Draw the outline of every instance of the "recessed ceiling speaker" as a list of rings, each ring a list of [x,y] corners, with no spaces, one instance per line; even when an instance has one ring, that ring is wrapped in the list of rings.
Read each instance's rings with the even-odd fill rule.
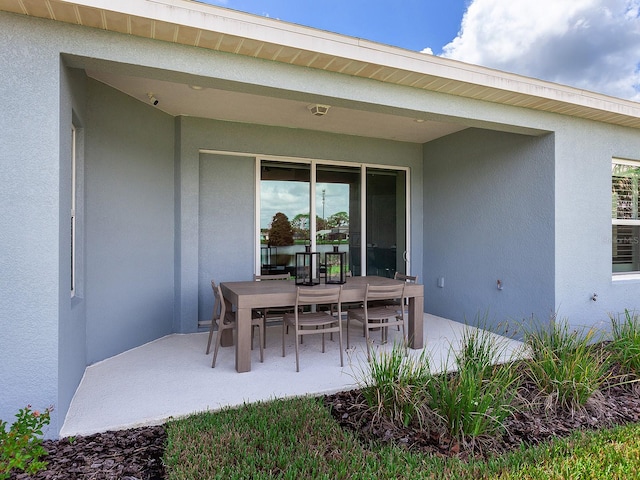
[[[313,104],[307,107],[312,114],[316,116],[324,116],[328,111],[330,107],[329,105]]]

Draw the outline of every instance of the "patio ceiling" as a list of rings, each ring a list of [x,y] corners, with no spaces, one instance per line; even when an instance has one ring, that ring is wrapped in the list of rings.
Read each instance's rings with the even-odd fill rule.
[[[158,101],[157,108],[173,116],[183,115],[237,122],[313,130],[418,143],[424,143],[434,139],[467,128],[463,125],[419,119],[411,115],[407,116],[361,110],[350,107],[336,105],[333,101],[328,113],[324,116],[313,116],[309,110],[310,101],[293,100],[271,96],[205,87],[193,85],[150,78],[117,74],[103,70],[86,70],[89,76],[146,103],[150,103],[147,93],[152,93]]]
[[[0,0],[1,10],[148,38],[253,57],[469,98],[573,116],[640,129],[640,104],[629,101],[393,47],[187,0],[74,0]],[[172,115],[190,115],[209,118],[337,132],[421,143],[463,129],[468,125],[429,120],[419,123],[411,112],[389,113],[372,112],[339,105],[333,106],[327,117],[315,117],[307,111],[308,101],[292,100],[212,88],[193,90],[189,84],[128,75],[107,70],[87,69],[88,75],[143,101],[149,101],[145,94],[150,91],[159,99],[158,108]]]

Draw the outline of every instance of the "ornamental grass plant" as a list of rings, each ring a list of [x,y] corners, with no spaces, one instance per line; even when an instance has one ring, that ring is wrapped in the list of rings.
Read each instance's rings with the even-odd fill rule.
[[[504,419],[514,411],[514,401],[520,379],[519,374],[508,364],[498,363],[505,353],[505,345],[487,330],[476,328],[467,328],[462,337],[460,351],[455,354],[455,372],[438,375],[428,384],[429,398],[429,406],[444,423],[449,434],[459,440],[474,439],[484,435],[492,435],[502,431]]]
[[[597,339],[595,330],[591,329],[585,332],[577,329],[571,329],[567,320],[557,321],[553,319],[548,328],[540,328],[526,333],[525,342],[530,347],[531,357],[525,364],[524,373],[539,389],[545,397],[545,404],[549,409],[558,407],[572,409],[584,407],[589,399],[594,395],[609,376],[609,363],[602,349],[594,349],[592,345]]]
[[[423,350],[419,357],[415,358],[407,355],[405,346],[395,342],[390,352],[380,349],[373,350],[367,373],[359,376],[358,381],[363,396],[370,407],[375,410],[377,418],[384,418],[392,422],[406,426],[415,420],[422,426],[425,420],[423,409],[425,401],[426,386],[432,378],[429,359],[426,350]]]
[[[627,377],[622,381],[636,381],[640,380],[640,316],[625,309],[623,316],[615,317],[611,315],[612,340],[607,347],[611,360],[619,365],[621,369],[621,373]]]
[[[447,373],[446,364],[442,366],[443,372],[436,375],[432,374],[429,358],[424,352],[417,358],[407,357],[403,346],[395,344],[390,351],[376,351],[366,369],[361,369],[358,379],[362,394],[370,408],[376,413],[373,418],[407,426],[414,420],[421,426],[430,425],[446,432],[448,436],[461,441],[495,433],[502,430],[502,421],[514,411],[514,402],[520,377],[516,370],[505,364],[498,363],[504,358],[506,345],[500,342],[499,338],[485,329],[467,327],[461,339],[459,351],[454,356],[454,372]]]

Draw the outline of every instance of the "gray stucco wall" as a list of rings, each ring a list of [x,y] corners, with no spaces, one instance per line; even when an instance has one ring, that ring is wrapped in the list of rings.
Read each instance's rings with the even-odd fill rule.
[[[88,80],[88,93],[85,159],[86,205],[86,295],[88,364],[98,361],[172,332],[174,288],[174,209],[173,118],[94,80]]]
[[[479,318],[484,319],[496,330],[504,326],[504,322],[516,323],[533,318],[546,322],[555,308],[554,289],[554,136],[533,137],[475,129],[471,129],[425,144],[424,246],[425,254],[424,264],[425,306],[427,312],[472,324]],[[444,278],[444,287],[438,287],[438,278]],[[497,288],[498,279],[502,282],[503,290]]]
[[[556,303],[559,316],[567,318],[571,324],[578,326],[585,325],[608,328],[610,315],[616,315],[628,309],[640,312],[640,279],[613,280],[612,271],[611,222],[611,157],[640,160],[640,134],[637,130],[600,124],[586,121],[575,120],[562,124],[556,137],[556,154],[557,158],[555,187],[556,191],[556,256],[555,265],[556,287]],[[590,300],[595,292],[598,301]]]
[[[84,256],[85,213],[84,208],[84,136],[86,93],[86,78],[83,72],[66,68],[61,64],[60,113],[60,167],[59,260],[59,335],[58,358],[59,366],[57,411],[66,412],[71,402],[75,390],[83,375],[86,364],[86,318]],[[75,290],[73,298],[70,294],[71,277],[70,273],[71,259],[71,250],[70,213],[72,206],[72,145],[71,130],[72,124],[76,129],[76,200]]]
[[[60,417],[65,413],[57,410],[58,366],[58,335],[60,291],[59,263],[60,115],[60,90],[59,57],[45,35],[25,35],[24,22],[11,22],[14,16],[0,15],[0,91],[2,102],[0,113],[0,204],[2,211],[0,218],[0,320],[2,331],[0,338],[0,418],[12,422],[18,409],[30,404],[36,409],[55,406],[49,431],[57,434]]]
[[[199,247],[198,271],[199,277],[198,288],[199,320],[209,319],[212,313],[213,299],[210,283],[213,279],[218,283],[225,281],[252,279],[253,269],[252,259],[255,242],[255,231],[253,219],[255,215],[255,158],[202,154],[200,158],[199,179]]]

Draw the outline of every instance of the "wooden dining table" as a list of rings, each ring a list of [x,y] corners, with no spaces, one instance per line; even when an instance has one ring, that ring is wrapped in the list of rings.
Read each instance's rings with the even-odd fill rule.
[[[252,309],[258,308],[281,307],[291,306],[295,304],[296,296],[296,285],[294,280],[259,282],[252,281],[224,282],[220,284],[226,304],[235,310],[237,327],[235,364],[237,372],[247,372],[251,370],[251,321]],[[414,283],[405,283],[405,296],[408,300],[408,331],[409,347],[416,349],[423,348],[423,328],[424,294],[423,285]],[[347,278],[347,282],[342,287],[341,302],[358,302],[364,300],[366,285],[389,285],[396,284],[402,281],[390,278],[375,276],[356,276]],[[318,289],[335,287],[335,285],[321,283],[312,287],[306,286],[300,287]],[[223,339],[223,345],[232,344],[233,340]]]

